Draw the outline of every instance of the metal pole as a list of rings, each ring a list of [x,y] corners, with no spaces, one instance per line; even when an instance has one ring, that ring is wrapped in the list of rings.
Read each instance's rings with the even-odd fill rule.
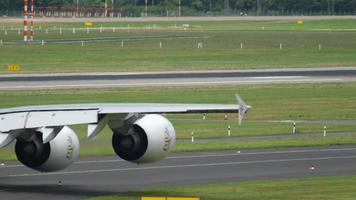
[[[178,9],[178,14],[179,12],[178,16],[181,17],[181,0],[179,0],[178,4],[179,2]]]
[[[225,3],[224,8],[224,14],[227,15],[228,15],[229,9],[229,0],[225,0],[225,1],[224,5]]]
[[[79,8],[79,0],[77,0],[76,6],[77,16],[80,17]]]
[[[332,15],[335,15],[335,0],[332,0]]]
[[[165,3],[166,13],[167,18],[169,14],[168,11],[168,0],[165,0]]]
[[[107,11],[108,5],[107,0],[105,0],[104,11],[105,9],[104,14],[106,18],[107,16]]]
[[[27,22],[28,18],[28,0],[24,0],[24,42],[27,42],[28,40],[28,20]]]
[[[30,25],[31,23],[30,33],[31,37],[31,41],[33,41],[34,31],[34,0],[31,0],[31,20]]]
[[[111,8],[111,16],[113,19],[114,15],[114,0],[112,0],[111,5],[112,5]]]
[[[256,14],[258,17],[261,13],[261,0],[257,0],[256,5],[257,3],[256,8]]]

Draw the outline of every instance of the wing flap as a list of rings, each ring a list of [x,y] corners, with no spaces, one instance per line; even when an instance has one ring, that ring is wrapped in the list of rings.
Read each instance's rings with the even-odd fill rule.
[[[0,115],[0,132],[6,133],[4,132],[9,132],[12,130],[21,129],[25,128],[25,125],[27,120],[28,112],[24,112],[20,113],[14,113],[4,114]]]

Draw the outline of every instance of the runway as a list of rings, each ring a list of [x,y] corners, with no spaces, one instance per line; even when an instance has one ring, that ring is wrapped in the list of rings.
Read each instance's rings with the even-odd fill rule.
[[[35,172],[28,169],[16,162],[5,163],[5,166],[0,166],[0,193],[1,199],[80,199],[100,195],[107,195],[140,189],[148,189],[153,187],[203,183],[210,183],[249,180],[320,176],[356,174],[356,146],[346,145],[348,146],[338,146],[303,148],[275,149],[254,150],[196,153],[183,153],[173,154],[159,163],[147,165],[135,165],[114,157],[97,157],[81,159],[68,169],[62,172],[45,174]]]
[[[142,87],[155,86],[188,85],[213,85],[230,84],[234,85],[253,84],[288,83],[311,83],[334,82],[343,82],[356,81],[356,67],[341,67],[337,68],[323,68],[301,69],[283,69],[261,70],[246,70],[224,71],[194,71],[172,72],[137,72],[119,73],[115,72],[107,73],[81,73],[59,74],[29,74],[7,75],[0,75],[0,90],[42,89],[61,88],[83,88],[118,87]]]

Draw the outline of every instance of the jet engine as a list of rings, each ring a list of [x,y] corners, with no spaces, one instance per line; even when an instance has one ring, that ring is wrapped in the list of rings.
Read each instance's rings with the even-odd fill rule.
[[[113,129],[112,145],[114,150],[119,157],[125,160],[136,163],[149,163],[157,161],[167,156],[175,144],[176,138],[175,130],[173,126],[169,120],[160,115],[154,114],[149,114],[137,119],[131,123],[125,124],[122,128]]]
[[[43,144],[42,136],[42,132],[35,132],[30,139],[25,140],[21,138],[17,139],[15,147],[15,150],[18,160],[26,166],[35,170],[43,172],[51,172],[61,170],[69,166],[78,158],[80,145],[79,144],[79,140],[77,136],[73,130],[66,126],[64,126],[53,139],[49,142]]]

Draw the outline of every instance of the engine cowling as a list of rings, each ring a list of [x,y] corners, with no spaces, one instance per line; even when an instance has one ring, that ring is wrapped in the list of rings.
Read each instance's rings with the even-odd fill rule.
[[[29,141],[18,139],[15,146],[15,150],[18,160],[26,166],[35,170],[43,172],[51,172],[61,170],[69,166],[78,158],[80,145],[79,140],[77,136],[73,130],[66,126],[61,129],[61,130],[54,139],[47,143],[43,144],[42,139],[42,133],[36,132],[33,140]]]
[[[125,160],[136,163],[149,163],[157,161],[167,156],[175,144],[176,136],[174,128],[170,121],[162,116],[161,115],[151,114],[152,115],[147,115],[137,120],[132,124],[128,127],[121,128],[113,130],[114,134],[112,140],[113,149],[119,157]]]

